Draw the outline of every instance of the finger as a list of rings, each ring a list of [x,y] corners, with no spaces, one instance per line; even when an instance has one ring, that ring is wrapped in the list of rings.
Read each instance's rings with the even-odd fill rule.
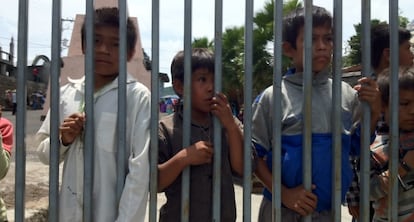
[[[78,128],[83,128],[85,123],[83,119],[84,118],[79,118],[74,122],[80,127]]]
[[[207,149],[205,149],[205,152],[211,156],[213,155],[214,151],[215,150],[211,147],[207,147]]]
[[[78,124],[77,122],[73,121],[69,122],[66,122],[62,124],[62,127],[68,128],[72,129],[76,131],[81,131],[83,127]]]
[[[314,212],[314,208],[313,208],[309,206],[305,205],[302,207],[303,209],[306,213],[306,215],[309,215],[313,213]]]
[[[60,132],[62,135],[73,134],[79,134],[80,132],[81,131],[74,130],[71,128],[64,128],[66,129],[61,129]]]
[[[308,214],[302,207],[301,208],[297,202],[295,205],[294,203],[294,211],[295,211],[301,215],[304,216],[308,215]]]
[[[359,219],[359,210],[354,209],[356,210],[354,210],[354,215],[352,215],[356,218],[354,219]]]
[[[316,204],[317,200],[317,197],[314,193],[306,191],[306,197],[314,203]]]
[[[84,116],[84,114],[82,113],[76,113],[72,114],[68,117],[71,118],[83,118]]]
[[[349,207],[348,208],[348,213],[352,216],[354,216],[353,208]]]
[[[303,207],[306,207],[307,211],[307,212],[311,211],[313,212],[316,208],[317,202],[315,200],[311,199],[304,199],[303,204],[302,203]]]

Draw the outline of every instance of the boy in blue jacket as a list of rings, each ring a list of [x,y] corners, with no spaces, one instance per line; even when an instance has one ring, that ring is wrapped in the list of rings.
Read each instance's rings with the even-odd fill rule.
[[[272,221],[272,205],[271,201],[272,179],[272,160],[273,108],[280,103],[282,107],[282,148],[282,188],[282,221],[300,221],[302,216],[312,215],[312,221],[332,221],[331,206],[332,192],[332,170],[333,166],[332,155],[332,81],[329,66],[331,62],[333,46],[332,16],[326,9],[314,6],[312,10],[313,22],[312,69],[312,184],[312,190],[306,190],[303,186],[302,152],[303,110],[303,84],[304,18],[304,9],[300,8],[285,17],[283,23],[283,53],[292,60],[293,67],[283,78],[281,85],[282,98],[273,99],[273,86],[268,87],[253,103],[252,138],[261,163],[258,163],[255,173],[265,186],[264,195],[260,208],[259,221]],[[349,162],[349,156],[352,148],[359,152],[360,137],[358,133],[360,116],[360,100],[365,101],[371,106],[371,129],[375,129],[375,125],[379,115],[380,103],[379,91],[374,80],[367,78],[362,78],[354,89],[346,83],[342,83],[342,197],[344,197],[352,178],[352,173]]]

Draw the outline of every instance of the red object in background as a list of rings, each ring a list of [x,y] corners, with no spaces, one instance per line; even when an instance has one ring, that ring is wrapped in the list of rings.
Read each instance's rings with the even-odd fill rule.
[[[36,68],[34,68],[32,72],[33,72],[33,75],[37,76],[39,74],[39,70]]]

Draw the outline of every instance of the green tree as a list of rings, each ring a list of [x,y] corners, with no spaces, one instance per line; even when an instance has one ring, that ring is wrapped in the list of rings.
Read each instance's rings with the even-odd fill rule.
[[[361,35],[362,27],[361,23],[357,23],[359,24],[354,25],[354,28],[356,33],[355,35],[350,37],[351,38],[347,41],[350,50],[348,55],[344,58],[344,66],[350,66],[360,64],[362,60],[361,43]],[[385,23],[377,19],[373,19],[375,20],[371,20],[371,26],[373,26],[377,25],[381,23]]]
[[[257,12],[254,18],[253,43],[253,97],[273,83],[273,51],[266,49],[273,41],[273,16],[274,0],[269,0],[264,6],[263,10]],[[231,103],[239,104],[243,103],[244,92],[244,78],[245,74],[244,65],[244,27],[227,28],[223,34],[223,52],[222,59],[223,74],[222,78],[223,82],[223,91],[228,96]],[[193,41],[193,47],[205,47],[213,49],[215,43],[204,37]],[[298,7],[302,6],[302,0],[291,0],[284,3],[284,13],[290,12]],[[289,60],[284,57],[283,64],[285,70],[288,65]]]
[[[195,48],[206,48],[213,49],[214,45],[215,44],[206,37],[201,37],[203,38],[195,38],[192,43],[192,47]]]
[[[254,79],[255,91],[259,92],[268,86],[272,84],[273,76],[273,51],[267,50],[267,46],[271,45],[273,50],[274,29],[273,24],[274,26],[274,0],[265,3],[264,9],[255,14],[254,22],[256,26],[254,33],[254,65],[255,63],[254,72],[255,77]],[[283,5],[283,14],[287,14],[292,11],[299,7],[303,6],[302,0],[292,0],[286,1]],[[286,70],[290,64],[290,59],[284,56],[283,55],[282,62],[282,70]]]

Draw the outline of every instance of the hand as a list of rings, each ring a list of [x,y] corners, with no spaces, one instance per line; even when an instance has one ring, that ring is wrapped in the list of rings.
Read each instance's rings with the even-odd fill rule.
[[[376,214],[380,216],[386,216],[388,212],[387,212],[386,208],[388,204],[387,203],[387,199],[388,197],[386,196],[382,198],[378,200],[377,200],[373,206],[374,210],[375,210],[375,214]]]
[[[354,219],[358,220],[359,218],[359,206],[348,206],[348,209],[349,213]]]
[[[411,150],[407,151],[403,159],[409,167],[410,166],[413,170],[414,168],[414,150]]]
[[[378,111],[378,113],[381,109],[381,94],[379,90],[378,86],[375,80],[370,78],[364,77],[358,80],[358,84],[354,86],[354,88],[358,93],[358,98],[362,101],[363,101],[367,102],[370,106],[372,111]]]
[[[217,93],[211,100],[211,113],[217,117],[225,128],[230,125],[234,123],[234,120],[231,108],[229,104],[226,96],[222,93]]]
[[[382,190],[387,191],[389,188],[389,171],[387,171],[389,170],[385,171],[379,176],[379,180],[381,187]]]
[[[202,164],[211,163],[213,154],[213,147],[212,143],[205,141],[198,141],[191,146],[183,150],[185,153],[186,158],[188,158],[189,164],[190,165],[200,165]]]
[[[316,208],[317,202],[317,196],[311,192],[306,190],[303,186],[297,186],[299,187],[291,188],[292,189],[286,188],[282,194],[282,203],[288,208],[298,213],[303,216],[306,216],[312,213],[313,213]],[[312,189],[316,189],[315,185],[312,185]]]
[[[63,123],[61,124],[60,129],[61,140],[62,144],[66,146],[71,144],[75,139],[75,138],[81,134],[84,128],[85,121],[85,117],[83,113],[75,113],[64,119]]]

